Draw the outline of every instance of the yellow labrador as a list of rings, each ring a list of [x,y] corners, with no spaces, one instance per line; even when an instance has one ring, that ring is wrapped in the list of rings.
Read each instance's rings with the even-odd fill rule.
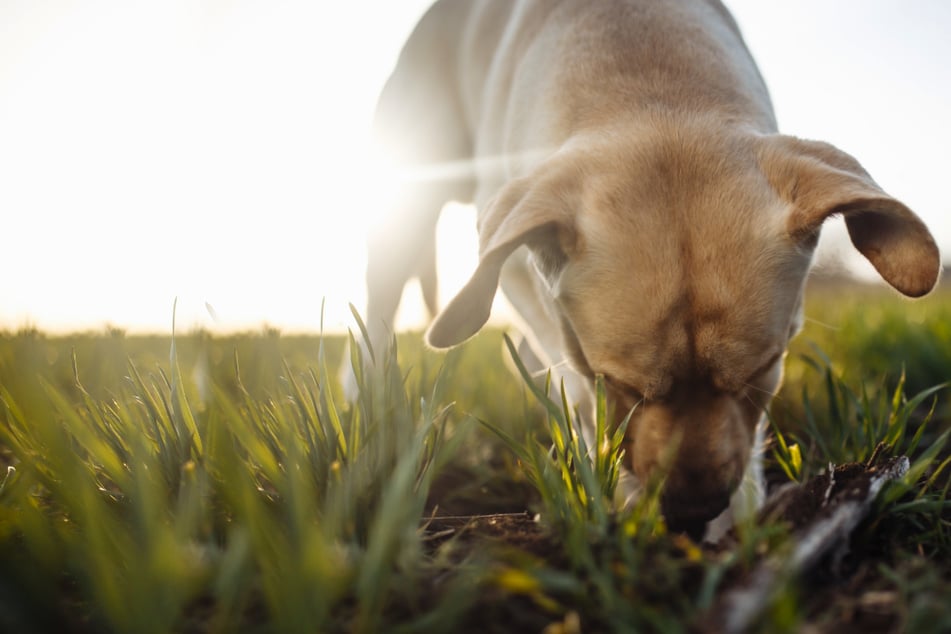
[[[661,500],[669,526],[698,536],[719,515],[721,527],[758,504],[762,496],[756,449],[764,410],[779,386],[787,342],[800,329],[803,287],[821,226],[830,215],[844,215],[853,244],[894,288],[908,296],[922,296],[936,284],[940,256],[930,233],[913,211],[883,192],[853,157],[829,145],[778,134],[768,92],[731,16],[717,0],[439,0],[419,22],[380,98],[375,127],[402,179],[390,214],[370,241],[367,320],[373,342],[382,345],[407,279],[419,276],[428,305],[435,308],[434,224],[445,201],[476,203],[481,259],[469,282],[436,317],[427,335],[430,345],[443,349],[463,342],[485,324],[498,286],[518,311],[533,351],[590,418],[592,377],[604,374],[618,416],[638,404],[628,430],[629,472],[622,481],[623,495],[636,495],[638,483],[655,471],[669,447],[676,446]]]

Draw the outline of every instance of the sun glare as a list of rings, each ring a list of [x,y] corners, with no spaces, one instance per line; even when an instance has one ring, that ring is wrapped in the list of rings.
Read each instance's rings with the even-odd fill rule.
[[[0,98],[0,205],[5,215],[0,328],[31,325],[50,330],[95,329],[107,324],[136,331],[169,331],[173,300],[178,297],[179,326],[236,330],[272,324],[287,330],[317,330],[326,299],[325,323],[330,330],[354,326],[347,304],[364,307],[365,230],[382,211],[386,196],[369,149],[368,131],[376,94],[418,12],[370,3],[381,19],[367,29],[365,2],[331,10],[308,2],[257,3],[172,1],[165,3],[58,3],[41,10],[22,2],[0,8],[0,21],[13,36],[0,43]],[[409,302],[401,323],[419,323],[423,314]],[[418,0],[420,13],[429,2]]]
[[[313,331],[320,325],[322,300],[326,299],[325,325],[334,331],[355,326],[347,304],[364,307],[365,232],[385,211],[388,190],[369,145],[368,133],[376,97],[407,35],[432,0],[354,0],[350,2],[201,0],[137,2],[9,0],[0,4],[0,202],[5,240],[0,250],[0,330],[31,326],[53,330],[98,329],[108,324],[133,331],[169,331],[173,299],[179,297],[179,325],[231,330],[254,329],[266,323],[287,330]],[[868,115],[884,123],[873,135],[848,103],[836,119],[832,91],[848,68],[821,84],[829,98],[809,98],[824,62],[799,73],[804,83],[784,83],[796,46],[770,46],[770,8],[735,0],[750,20],[751,43],[771,82],[784,123],[794,133],[825,138],[859,154],[881,183],[925,215],[945,244],[949,227],[940,206],[942,130],[934,128],[948,104],[948,91],[932,81],[940,55],[921,55],[910,61],[886,55],[873,76],[923,67],[893,93],[906,99],[893,110],[918,114],[890,123],[888,111]],[[476,253],[473,212],[451,207],[443,215],[439,229],[441,297],[444,304],[474,269]],[[397,326],[422,326],[424,318],[418,290],[408,290]],[[834,57],[841,64],[862,57],[850,49]],[[938,47],[937,29],[914,31]],[[863,113],[883,101],[879,95],[863,103]],[[850,94],[863,94],[860,86],[845,86]],[[814,26],[808,21],[790,36]],[[811,121],[793,120],[800,111]]]

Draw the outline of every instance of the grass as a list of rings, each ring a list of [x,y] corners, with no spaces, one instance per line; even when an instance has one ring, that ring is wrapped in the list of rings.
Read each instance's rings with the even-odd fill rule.
[[[665,530],[654,482],[635,508],[617,514],[611,500],[622,460],[620,433],[603,425],[603,387],[599,392],[599,444],[590,448],[574,430],[571,404],[548,398],[552,387],[525,375],[516,380],[502,366],[515,352],[494,330],[444,357],[422,348],[416,335],[401,335],[370,372],[359,372],[360,396],[352,403],[342,398],[335,372],[345,353],[345,337],[286,336],[273,330],[227,338],[194,333],[168,337],[128,337],[119,331],[56,338],[27,330],[0,337],[0,631],[65,632],[692,631],[702,627],[720,596],[766,555],[789,547],[788,529],[776,523],[744,526],[731,546],[710,550]],[[949,496],[951,400],[942,385],[951,378],[951,298],[942,295],[914,305],[878,295],[849,298],[840,293],[813,298],[806,311],[813,319],[789,355],[786,384],[770,412],[775,434],[766,463],[772,482],[804,481],[830,465],[907,453],[913,459],[910,474],[883,490],[870,517],[855,534],[842,571],[824,567],[808,579],[789,578],[757,627],[761,631],[794,631],[807,623],[825,632],[860,626],[873,631],[947,631],[951,625],[951,506]],[[441,516],[497,514],[529,510],[540,522],[505,514],[448,524]]]

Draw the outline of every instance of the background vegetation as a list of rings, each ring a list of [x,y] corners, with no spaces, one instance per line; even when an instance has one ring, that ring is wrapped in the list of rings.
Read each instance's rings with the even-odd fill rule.
[[[513,364],[499,332],[490,331],[445,356],[423,349],[417,333],[399,336],[398,359],[387,357],[360,378],[360,397],[352,404],[341,397],[336,372],[346,353],[346,338],[286,335],[273,330],[222,338],[200,332],[168,337],[130,337],[119,331],[57,337],[27,329],[0,337],[0,632],[59,632],[696,631],[708,629],[719,598],[767,554],[783,553],[792,538],[788,527],[775,521],[745,526],[721,547],[703,547],[666,531],[652,492],[632,511],[616,514],[609,497],[619,455],[616,443],[588,450],[570,428],[571,409],[545,399],[544,380],[524,381],[504,368]],[[886,488],[869,518],[853,535],[848,555],[804,578],[789,577],[754,630],[795,631],[807,624],[819,631],[951,631],[951,503],[948,496],[951,399],[947,390],[929,390],[951,379],[951,298],[946,292],[912,304],[880,291],[818,287],[806,308],[810,322],[789,353],[785,386],[770,412],[775,431],[767,459],[771,484],[805,480],[834,464],[869,460],[874,452],[912,457],[910,475]]]

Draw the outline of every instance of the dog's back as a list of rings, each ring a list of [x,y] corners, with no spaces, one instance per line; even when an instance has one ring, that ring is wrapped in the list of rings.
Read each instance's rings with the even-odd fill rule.
[[[732,18],[719,2],[700,0],[604,0],[581,2],[570,0],[440,0],[425,15],[404,48],[395,71],[381,96],[377,118],[377,132],[406,160],[427,162],[477,156],[518,155],[532,149],[549,149],[585,127],[637,116],[646,108],[696,110],[708,113],[716,108],[729,117],[747,120],[764,132],[775,132],[775,124],[766,88]]]
[[[440,0],[424,15],[405,46],[380,98],[374,124],[376,138],[403,177],[401,187],[383,223],[375,228],[369,242],[368,291],[371,340],[383,342],[385,326],[390,326],[405,282],[418,276],[429,311],[436,311],[435,223],[446,201],[473,202],[480,208],[507,182],[525,172],[534,162],[580,131],[644,117],[645,111],[722,112],[723,117],[743,121],[761,133],[776,131],[767,90],[730,14],[715,0],[604,0],[581,2],[573,0]]]

